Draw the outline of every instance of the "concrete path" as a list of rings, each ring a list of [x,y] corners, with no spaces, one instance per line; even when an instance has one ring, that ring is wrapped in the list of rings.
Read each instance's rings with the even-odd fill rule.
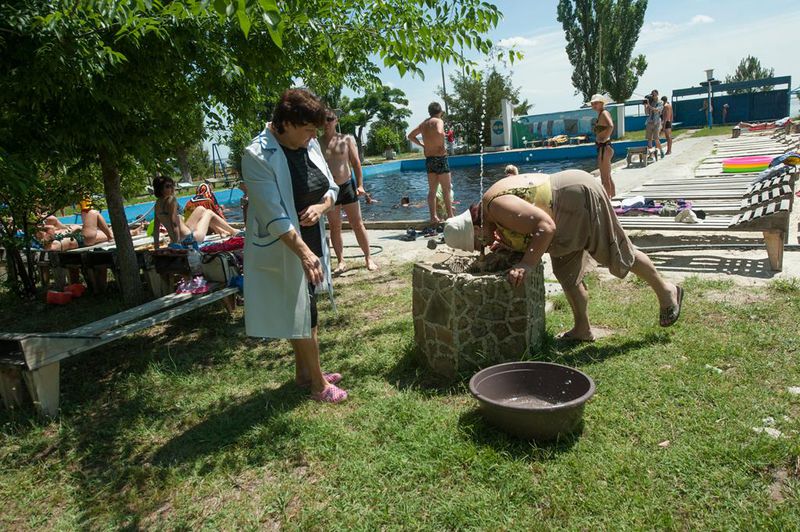
[[[646,233],[640,231],[629,234],[638,247],[724,243],[732,244],[749,243],[758,245],[757,249],[746,251],[709,249],[649,253],[663,275],[669,279],[678,281],[686,277],[695,275],[705,278],[728,279],[740,285],[763,285],[775,279],[800,278],[800,251],[785,251],[783,272],[772,272],[769,268],[766,252],[759,234],[743,233],[727,233],[712,235],[700,235],[695,232],[683,232]],[[625,168],[625,162],[616,164],[612,172],[619,194],[652,180],[691,176],[701,160],[710,155],[719,137],[682,138],[673,143],[673,154],[643,168]],[[442,260],[442,253],[452,253],[444,244],[434,251],[427,248],[428,238],[418,237],[416,241],[408,242],[400,240],[405,230],[372,230],[368,231],[378,264]],[[345,256],[359,257],[347,261],[353,269],[345,274],[369,276],[352,232],[347,230],[344,235]],[[798,244],[798,225],[800,210],[795,206],[790,227],[790,244]],[[543,259],[547,279],[554,280],[548,254]],[[600,275],[608,275],[605,269],[599,268]]]

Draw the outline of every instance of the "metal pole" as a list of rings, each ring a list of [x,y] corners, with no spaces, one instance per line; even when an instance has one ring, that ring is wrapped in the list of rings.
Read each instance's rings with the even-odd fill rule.
[[[707,109],[708,115],[708,127],[711,128],[713,127],[712,116],[712,110],[711,87],[711,83],[709,79],[708,84],[708,111]]]

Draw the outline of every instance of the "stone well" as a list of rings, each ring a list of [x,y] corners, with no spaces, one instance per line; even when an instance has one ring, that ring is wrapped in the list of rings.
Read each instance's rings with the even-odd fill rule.
[[[454,273],[449,270],[418,262],[413,269],[413,317],[416,343],[421,357],[433,372],[450,379],[461,373],[473,371],[501,362],[518,360],[527,353],[539,348],[544,337],[545,323],[545,297],[542,265],[529,272],[522,287],[514,288],[508,283],[504,274],[495,273],[489,274]]]

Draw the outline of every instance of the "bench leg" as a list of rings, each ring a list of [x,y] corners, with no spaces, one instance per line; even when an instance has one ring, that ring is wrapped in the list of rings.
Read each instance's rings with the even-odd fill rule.
[[[57,415],[59,407],[60,381],[60,362],[53,363],[30,371],[23,371],[23,375],[29,391],[35,406],[39,412],[47,416],[54,417]]]
[[[17,368],[9,368],[0,368],[0,396],[2,396],[2,401],[6,408],[10,409],[21,406],[25,403],[26,396],[23,384],[22,373],[21,369]]]
[[[763,234],[771,269],[778,272],[782,271],[782,265],[784,249],[784,233],[781,231],[764,231]]]

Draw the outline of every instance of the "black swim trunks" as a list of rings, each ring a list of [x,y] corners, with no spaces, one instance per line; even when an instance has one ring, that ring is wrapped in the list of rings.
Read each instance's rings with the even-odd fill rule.
[[[339,191],[335,205],[347,205],[358,202],[358,198],[356,188],[354,183],[352,179],[343,184],[339,185]]]
[[[665,121],[663,127],[663,129],[671,129],[672,127],[672,122],[670,121]]]
[[[426,169],[428,173],[439,174],[446,174],[450,172],[450,170],[447,156],[432,156],[430,157],[426,157]]]

